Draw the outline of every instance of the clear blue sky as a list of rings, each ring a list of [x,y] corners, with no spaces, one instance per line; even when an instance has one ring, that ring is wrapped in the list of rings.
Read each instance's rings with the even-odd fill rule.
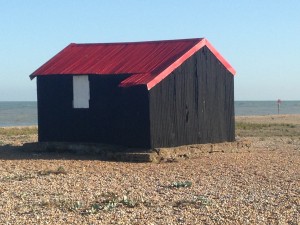
[[[213,0],[105,0],[91,0],[87,1],[77,0],[0,0],[0,101],[25,100],[36,100],[36,80],[30,81],[29,75],[63,48],[70,43],[138,41],[202,37],[206,37],[237,71],[235,79],[235,100],[275,100],[279,98],[286,100],[300,100],[300,0],[294,0]]]

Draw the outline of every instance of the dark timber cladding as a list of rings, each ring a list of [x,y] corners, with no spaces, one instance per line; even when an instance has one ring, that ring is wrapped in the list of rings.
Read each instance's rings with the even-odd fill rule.
[[[214,143],[228,141],[234,141],[235,136],[234,109],[234,77],[235,71],[231,66],[205,38],[193,39],[122,43],[71,44],[64,49],[30,75],[31,79],[37,78],[38,112],[39,141],[104,143],[146,148],[168,147],[201,143]]]
[[[208,48],[204,47],[186,61],[169,76],[160,83],[150,90],[150,109],[151,131],[151,147],[174,146],[197,143],[213,143],[227,141],[234,141],[235,136],[234,113],[234,84],[232,75],[215,57]]]
[[[90,105],[89,109],[74,109],[72,105],[72,76],[50,75],[52,76],[37,76],[38,107],[38,116],[39,132],[38,130],[39,141],[83,142],[98,142],[118,144],[140,147],[150,147],[149,132],[149,121],[148,92],[146,88],[142,86],[122,89],[117,86],[126,76],[99,76],[89,75],[90,85]]]

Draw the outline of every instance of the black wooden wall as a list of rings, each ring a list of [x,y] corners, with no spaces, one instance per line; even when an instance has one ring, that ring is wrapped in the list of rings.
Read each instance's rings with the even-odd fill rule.
[[[233,76],[216,58],[207,47],[204,47],[186,61],[170,75],[150,90],[149,96],[150,102],[150,118],[151,124],[150,128],[151,138],[151,147],[168,147],[199,143],[214,143],[228,141],[234,141],[235,137],[234,108],[234,83]]]
[[[108,143],[139,147],[150,147],[150,133],[148,95],[147,87],[117,88],[118,84],[129,75],[107,75],[103,76],[89,75],[90,85],[90,105],[89,109],[73,109],[73,87],[71,75],[52,75],[48,76],[37,76],[38,109],[39,141],[79,142],[97,142]]]

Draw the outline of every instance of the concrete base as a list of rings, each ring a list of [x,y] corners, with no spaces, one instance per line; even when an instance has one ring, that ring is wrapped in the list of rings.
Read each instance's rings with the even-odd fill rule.
[[[128,148],[121,146],[116,146],[103,144],[83,143],[50,142],[45,142],[25,143],[22,147],[22,151],[34,153],[42,153],[44,152],[49,153],[53,152],[60,153],[69,153],[79,155],[87,155],[91,158],[102,160],[132,162],[152,162],[156,163],[163,162],[171,162],[193,158],[201,157],[202,153],[225,152],[234,152],[246,150],[249,150],[251,143],[247,140],[238,140],[234,142],[228,142],[216,144],[205,144],[189,145],[170,148],[146,149],[138,149]]]

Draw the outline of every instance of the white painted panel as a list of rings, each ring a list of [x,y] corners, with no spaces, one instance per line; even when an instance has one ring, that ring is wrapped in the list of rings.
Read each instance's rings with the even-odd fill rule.
[[[78,76],[73,76],[73,108],[89,108],[90,91],[89,84],[89,80],[87,75],[82,75]]]

